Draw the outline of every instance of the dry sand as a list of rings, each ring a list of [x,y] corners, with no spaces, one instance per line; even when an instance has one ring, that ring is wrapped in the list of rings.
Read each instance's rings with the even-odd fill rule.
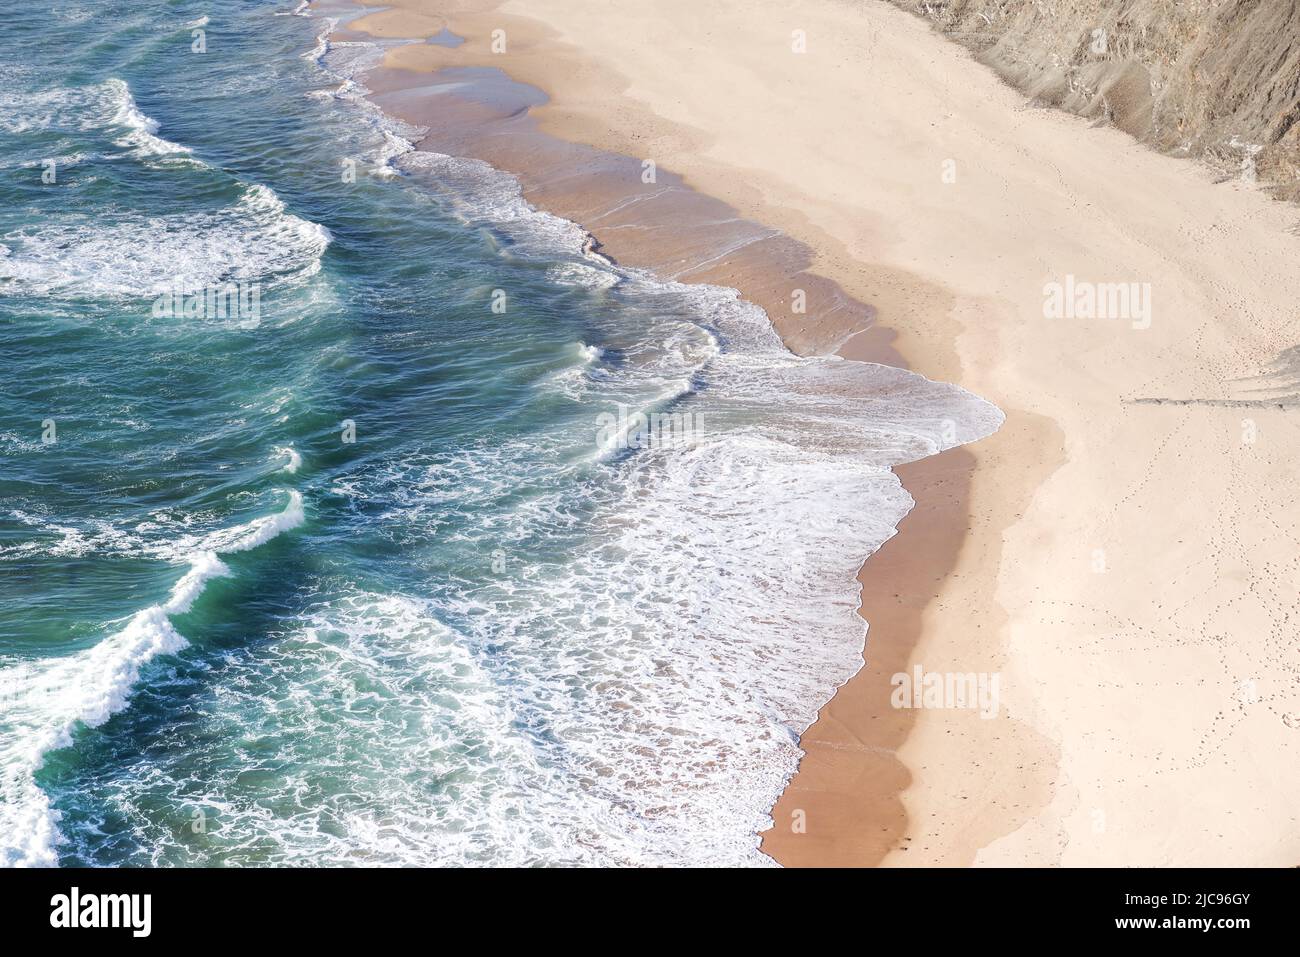
[[[1299,214],[1239,182],[1215,183],[1203,168],[1145,150],[1120,132],[1028,106],[989,71],[916,19],[880,2],[510,0],[504,3],[386,0],[387,9],[353,25],[379,36],[430,36],[445,25],[468,41],[456,49],[424,44],[395,48],[388,63],[406,70],[489,64],[549,92],[552,101],[531,111],[548,134],[643,160],[794,242],[697,278],[730,281],[768,309],[791,348],[884,359],[896,349],[916,371],[960,384],[1001,405],[1009,420],[992,439],[900,470],[919,507],[863,570],[863,614],[872,623],[864,670],[840,691],[802,741],[809,754],[775,811],[763,847],[785,864],[1296,864],[1300,850],[1294,794],[1300,791],[1299,511],[1292,506],[1300,442],[1299,410],[1268,401],[1297,393],[1294,361]],[[974,710],[891,710],[888,676],[918,662],[928,671],[998,672],[1000,716],[983,721]],[[1151,321],[1044,318],[1044,283],[1150,283]],[[555,184],[558,154],[546,154],[528,195],[642,262],[652,260],[653,235],[633,240],[583,215],[583,183]],[[781,308],[795,280],[822,279],[805,318]],[[854,299],[878,311],[878,327],[846,341],[868,318]],[[528,161],[497,142],[506,169]],[[807,52],[792,51],[792,31],[804,31]],[[492,52],[493,30],[504,30],[505,52]]]

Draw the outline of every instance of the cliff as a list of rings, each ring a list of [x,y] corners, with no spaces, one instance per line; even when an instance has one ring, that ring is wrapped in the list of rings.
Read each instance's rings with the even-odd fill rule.
[[[891,0],[895,5],[930,20],[939,30],[961,43],[1031,99],[1119,127],[1162,152],[1206,160],[1227,175],[1256,179],[1281,199],[1300,200],[1300,0]]]

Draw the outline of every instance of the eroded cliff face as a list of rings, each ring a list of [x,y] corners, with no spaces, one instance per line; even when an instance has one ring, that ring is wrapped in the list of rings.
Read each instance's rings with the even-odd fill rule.
[[[1207,160],[1227,174],[1255,178],[1281,198],[1300,200],[1300,0],[891,0],[895,5],[927,18],[1032,99],[1115,125],[1160,150]]]

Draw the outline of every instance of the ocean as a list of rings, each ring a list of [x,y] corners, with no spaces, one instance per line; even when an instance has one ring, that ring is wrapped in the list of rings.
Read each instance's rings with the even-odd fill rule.
[[[892,534],[912,503],[890,467],[987,435],[1003,421],[998,409],[969,393],[898,368],[789,354],[761,311],[727,288],[665,281],[600,257],[581,228],[528,206],[513,178],[478,161],[417,150],[421,132],[384,115],[363,96],[381,45],[331,39],[350,7],[316,13],[290,0],[57,0],[0,11],[0,840],[0,865],[766,865],[758,837],[799,758],[798,735],[860,663],[866,625],[857,614],[859,564]]]

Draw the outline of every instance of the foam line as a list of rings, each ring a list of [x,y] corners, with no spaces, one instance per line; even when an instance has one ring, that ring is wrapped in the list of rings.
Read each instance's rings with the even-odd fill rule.
[[[0,866],[56,866],[59,816],[33,778],[50,751],[70,746],[77,726],[97,727],[126,707],[143,667],[160,655],[174,654],[188,645],[169,618],[189,612],[209,580],[231,574],[217,554],[251,550],[304,521],[301,493],[291,489],[285,509],[210,537],[210,548],[199,549],[189,557],[190,568],[176,583],[166,601],[133,614],[126,626],[95,646],[71,656],[24,663],[0,670],[0,701],[5,732],[0,740]]]

